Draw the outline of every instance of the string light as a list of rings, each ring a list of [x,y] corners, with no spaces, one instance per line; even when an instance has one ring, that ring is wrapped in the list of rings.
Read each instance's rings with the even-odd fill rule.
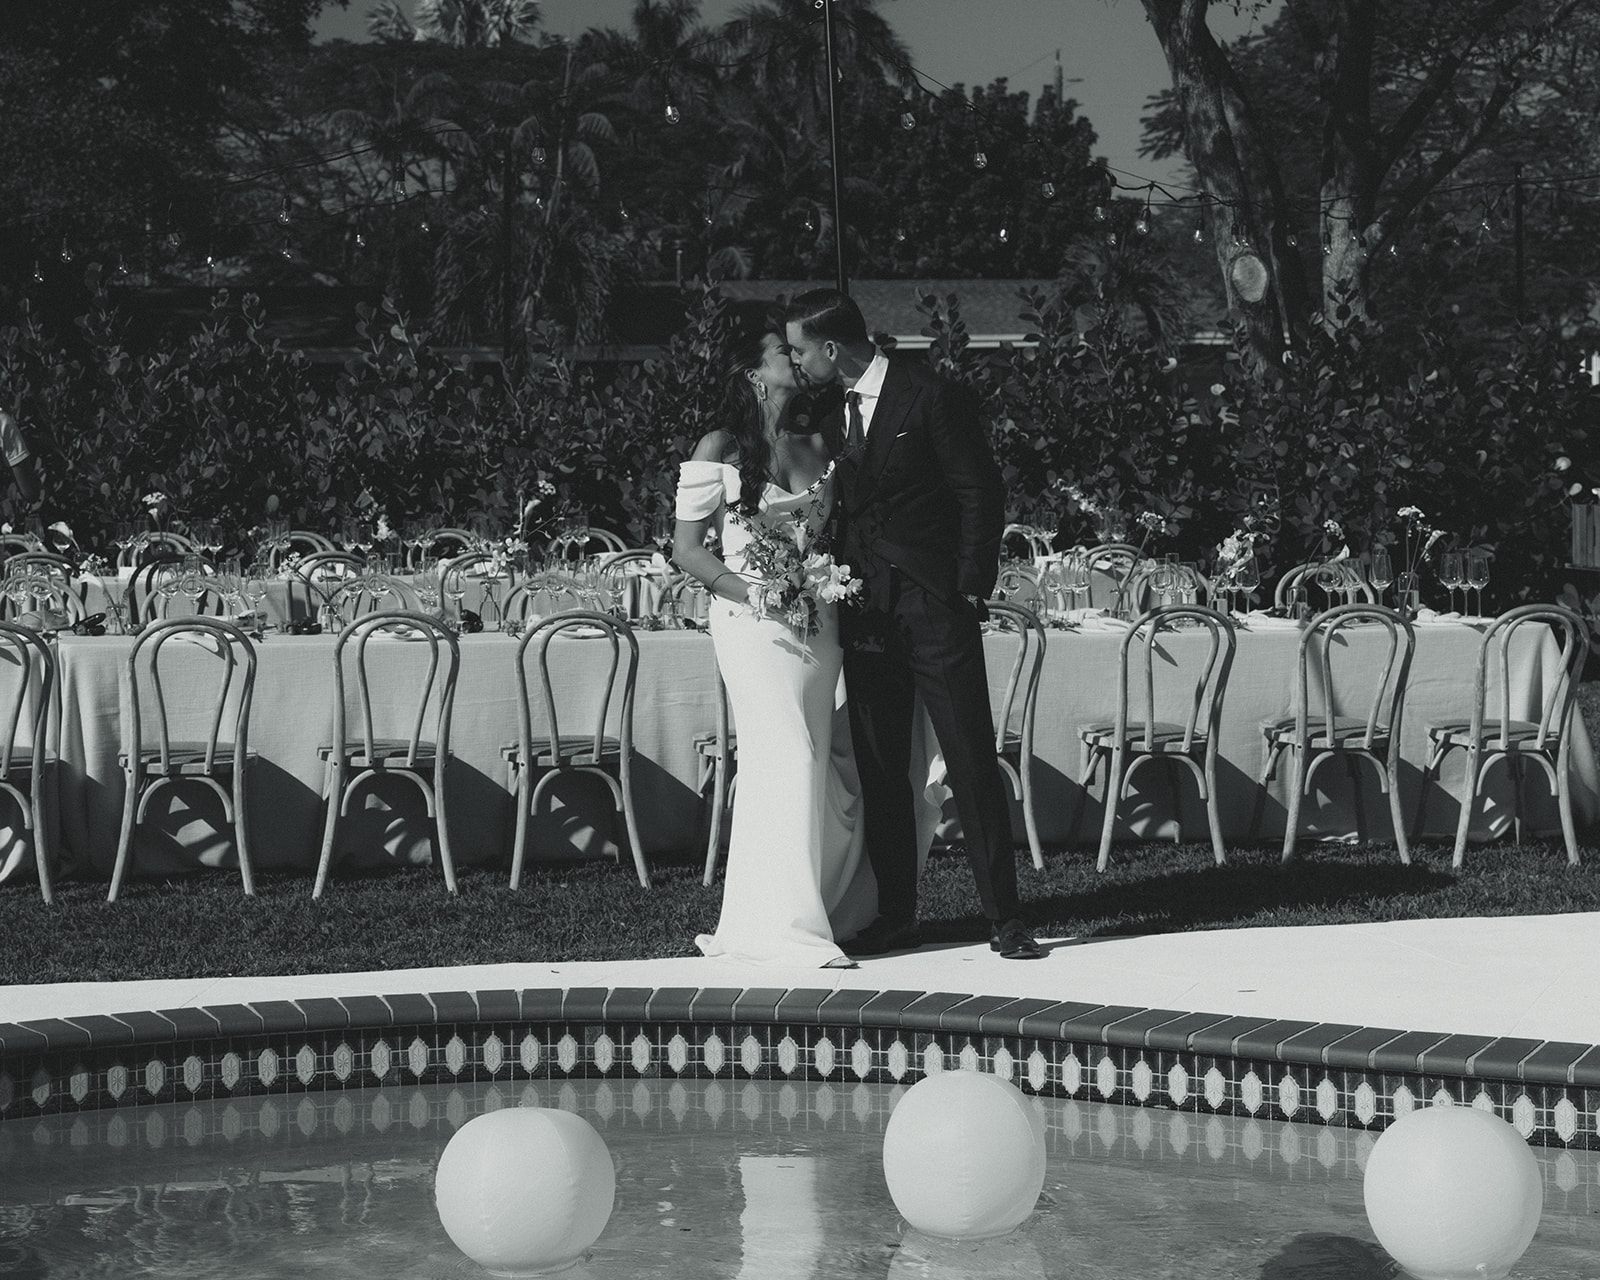
[[[284,196],[277,217],[277,221],[282,225],[287,226],[291,222],[292,214],[292,206],[290,197]]]
[[[913,112],[906,110],[900,114],[899,119],[900,127],[906,131],[912,131],[916,126],[916,118]]]
[[[1151,202],[1153,195],[1153,187],[1147,193],[1144,209],[1136,220],[1134,226],[1135,232],[1142,237],[1149,234],[1151,227]]]
[[[678,108],[675,104],[668,102],[665,109],[665,118],[668,125],[677,125],[681,119],[681,114]]]
[[[405,179],[402,175],[394,180],[392,188],[394,201],[398,203],[403,202],[407,199],[407,188]]]
[[[45,279],[41,266],[36,262],[33,267],[32,278],[36,283],[43,283]]]
[[[1206,239],[1206,235],[1204,227],[1204,218],[1202,214],[1197,220],[1192,236],[1193,242],[1197,245],[1201,245],[1205,243]]]
[[[997,235],[1001,244],[1006,244],[1009,240],[1009,232],[1007,227],[1003,225],[999,229]]]
[[[1109,230],[1105,236],[1105,241],[1108,246],[1113,248],[1117,246],[1119,242],[1118,235],[1115,230]]]
[[[66,236],[64,234],[58,256],[60,260],[64,264],[70,264],[73,259],[73,255]]]
[[[1041,194],[1044,200],[1049,201],[1054,199],[1057,193],[1056,185],[1051,181],[1047,179],[1042,182],[1040,188]]]
[[[183,236],[181,230],[173,229],[167,233],[164,238],[166,246],[174,253],[180,250],[183,244]]]
[[[541,167],[545,164],[547,156],[546,149],[542,146],[535,145],[530,152],[530,159],[532,164],[537,167]]]
[[[985,152],[980,149],[973,154],[972,161],[975,168],[981,170],[987,168],[988,164],[988,158]]]

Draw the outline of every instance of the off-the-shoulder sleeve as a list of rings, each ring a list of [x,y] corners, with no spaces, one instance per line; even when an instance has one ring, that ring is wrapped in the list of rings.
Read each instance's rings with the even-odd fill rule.
[[[700,520],[708,518],[726,501],[737,500],[737,490],[730,491],[730,483],[736,487],[738,482],[738,472],[719,461],[689,460],[681,463],[676,499],[676,517],[685,520]]]

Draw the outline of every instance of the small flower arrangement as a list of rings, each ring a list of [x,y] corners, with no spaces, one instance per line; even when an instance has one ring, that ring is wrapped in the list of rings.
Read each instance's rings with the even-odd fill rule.
[[[744,526],[751,538],[743,553],[749,571],[757,576],[747,589],[747,607],[759,616],[778,618],[807,638],[821,630],[821,605],[850,602],[860,597],[863,585],[847,566],[837,562],[813,527],[820,521],[823,487],[818,484],[816,495],[808,506],[796,512],[786,526],[773,526],[749,519],[730,508],[728,518]]]
[[[77,569],[77,576],[87,579],[92,578],[98,583],[112,616],[118,634],[126,633],[127,627],[123,612],[123,599],[115,568],[104,556],[91,552],[83,558]]]
[[[153,527],[158,532],[164,531],[171,511],[170,498],[163,492],[158,490],[144,494],[141,500]]]
[[[1422,511],[1417,506],[1406,506],[1399,509],[1396,515],[1404,521],[1401,568],[1396,581],[1397,596],[1403,603],[1416,592],[1421,564],[1431,558],[1432,547],[1444,536],[1444,532],[1429,525]]]

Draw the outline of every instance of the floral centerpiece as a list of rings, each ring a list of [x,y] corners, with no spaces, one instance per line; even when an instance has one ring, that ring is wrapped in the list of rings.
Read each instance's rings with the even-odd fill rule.
[[[79,578],[92,579],[99,585],[114,625],[114,634],[126,634],[129,630],[123,607],[122,587],[118,580],[115,567],[102,555],[91,553],[83,558],[77,569]]]
[[[746,578],[755,577],[747,589],[747,607],[759,616],[777,618],[805,637],[815,636],[821,628],[821,605],[848,602],[859,598],[863,585],[848,566],[836,562],[823,538],[812,530],[811,519],[818,515],[823,489],[818,485],[816,498],[783,526],[772,526],[748,519],[733,509],[728,517],[746,529],[751,539],[743,552],[747,567]]]
[[[1402,609],[1415,609],[1419,599],[1419,576],[1421,564],[1431,558],[1431,550],[1445,534],[1427,523],[1423,512],[1416,505],[1399,508],[1397,515],[1404,521],[1402,567],[1396,579],[1396,597]]]

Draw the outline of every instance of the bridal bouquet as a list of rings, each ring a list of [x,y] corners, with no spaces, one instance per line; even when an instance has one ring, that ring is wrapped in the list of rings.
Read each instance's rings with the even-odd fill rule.
[[[757,575],[748,587],[747,606],[759,616],[779,618],[804,637],[814,636],[821,628],[821,605],[855,600],[862,590],[862,582],[853,576],[848,565],[840,565],[812,533],[804,512],[796,516],[788,532],[751,521],[734,512],[729,515],[748,529],[751,538],[743,553],[747,565],[745,576]]]

